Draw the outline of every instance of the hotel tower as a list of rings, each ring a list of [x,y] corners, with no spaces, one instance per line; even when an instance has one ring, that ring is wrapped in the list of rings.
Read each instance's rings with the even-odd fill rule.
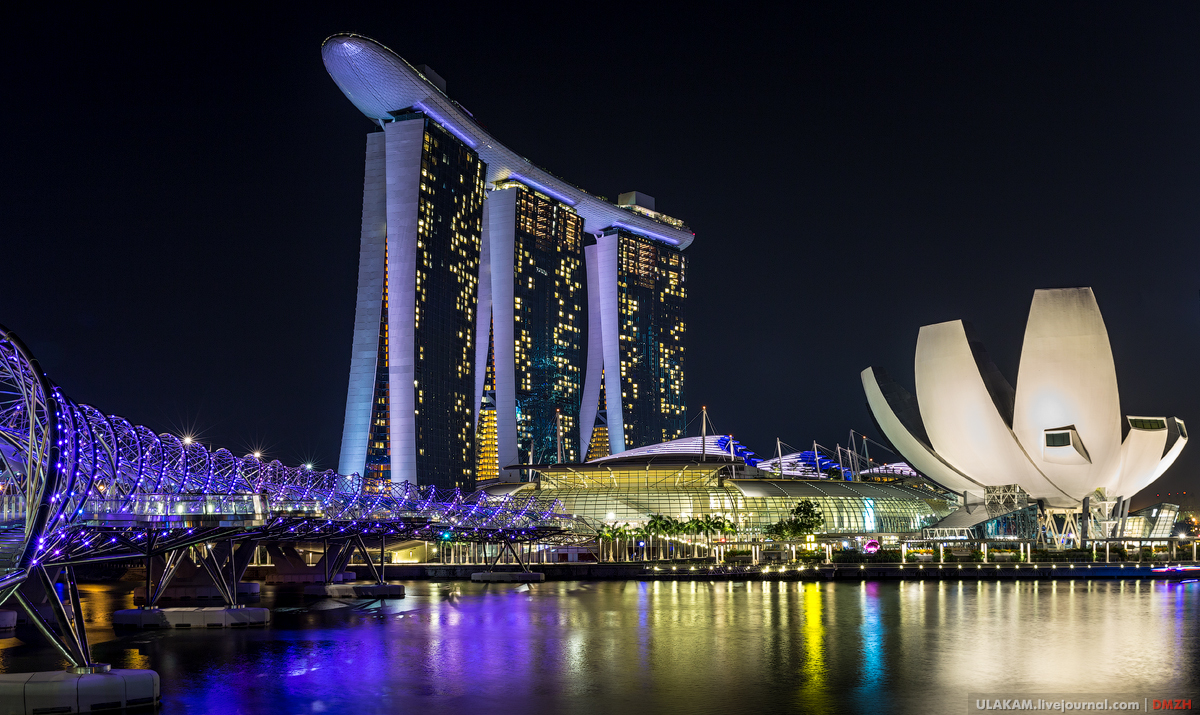
[[[632,191],[613,204],[542,170],[500,143],[447,95],[445,82],[426,66],[414,66],[374,40],[340,33],[322,44],[323,62],[338,87],[378,128],[367,135],[358,290],[351,367],[339,472],[364,474],[372,485],[403,481],[469,490],[482,480],[519,481],[523,465],[570,462],[682,436],[685,417],[684,366],[686,249],[695,237],[682,222],[654,211],[653,198]]]

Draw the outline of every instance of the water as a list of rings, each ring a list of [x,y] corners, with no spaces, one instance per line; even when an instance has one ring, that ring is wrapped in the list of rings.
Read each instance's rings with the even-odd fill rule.
[[[1200,694],[1199,585],[1136,581],[839,583],[555,582],[531,586],[408,582],[406,599],[303,602],[266,589],[262,605],[277,607],[272,627],[247,630],[150,631],[115,634],[108,623],[113,609],[132,607],[131,584],[86,585],[81,596],[95,658],[118,667],[153,668],[162,676],[163,713],[655,713],[966,713],[968,693],[987,692]],[[47,670],[64,665],[34,631],[21,628],[18,637],[0,640],[0,672]]]

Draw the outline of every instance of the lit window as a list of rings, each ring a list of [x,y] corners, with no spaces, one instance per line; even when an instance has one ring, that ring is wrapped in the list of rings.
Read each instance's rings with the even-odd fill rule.
[[[1056,433],[1046,433],[1046,447],[1056,447],[1069,446],[1071,443],[1070,433],[1066,432],[1060,432]]]

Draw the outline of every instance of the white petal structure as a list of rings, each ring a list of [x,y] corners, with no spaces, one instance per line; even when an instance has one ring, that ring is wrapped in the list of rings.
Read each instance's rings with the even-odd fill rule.
[[[1115,496],[1130,497],[1159,477],[1174,462],[1187,440],[1186,428],[1178,418],[1127,416],[1128,436],[1121,442],[1122,422],[1113,357],[1103,319],[1091,288],[1036,290],[1027,323],[1016,391],[1004,378],[963,320],[921,327],[915,357],[916,398],[875,367],[862,371],[868,405],[879,428],[911,465],[942,487],[956,492],[1015,483],[1050,506],[1073,507],[1098,487]]]
[[[1121,459],[1121,414],[1115,369],[1107,331],[1091,288],[1035,291],[1022,348],[1013,421],[1016,437],[1036,453],[1032,455],[1050,481],[1070,493],[1082,495],[1098,487],[1117,488],[1116,479]],[[1079,451],[1086,459],[1066,464],[1046,453],[1042,447],[1049,449],[1049,432],[1073,427],[1072,443],[1077,436]]]

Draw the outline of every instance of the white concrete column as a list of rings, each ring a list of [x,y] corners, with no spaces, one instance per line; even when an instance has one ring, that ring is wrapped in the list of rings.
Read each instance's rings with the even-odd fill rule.
[[[489,220],[490,202],[486,193],[482,213],[481,247],[479,277],[477,288],[477,303],[475,341],[475,395],[472,407],[474,428],[478,433],[480,410],[485,386],[490,332],[493,316],[490,256],[490,231]]]
[[[385,135],[381,131],[367,134],[358,282],[350,373],[343,433],[338,470],[340,474],[364,473],[378,357],[382,297],[386,265],[385,252],[386,232]]]
[[[602,316],[600,310],[599,249],[597,245],[584,246],[584,257],[587,291],[588,332],[586,365],[583,382],[580,412],[580,461],[585,461],[591,439],[598,407],[603,367],[603,346]]]
[[[518,441],[516,421],[515,350],[515,309],[514,302],[516,203],[518,188],[492,192],[489,197],[488,219],[491,266],[490,270],[491,290],[494,320],[494,355],[496,371],[496,406],[498,459],[501,481],[519,481],[519,471],[503,469],[519,462]]]
[[[618,248],[619,236],[614,233],[597,238],[596,251],[604,362],[606,405],[610,450],[613,455],[626,450],[622,392],[625,381],[621,374]]]
[[[386,159],[387,226],[389,304],[388,310],[391,474],[393,483],[405,481],[418,483],[417,471],[415,361],[415,298],[421,159],[424,136],[424,120],[413,120],[385,123]]]

